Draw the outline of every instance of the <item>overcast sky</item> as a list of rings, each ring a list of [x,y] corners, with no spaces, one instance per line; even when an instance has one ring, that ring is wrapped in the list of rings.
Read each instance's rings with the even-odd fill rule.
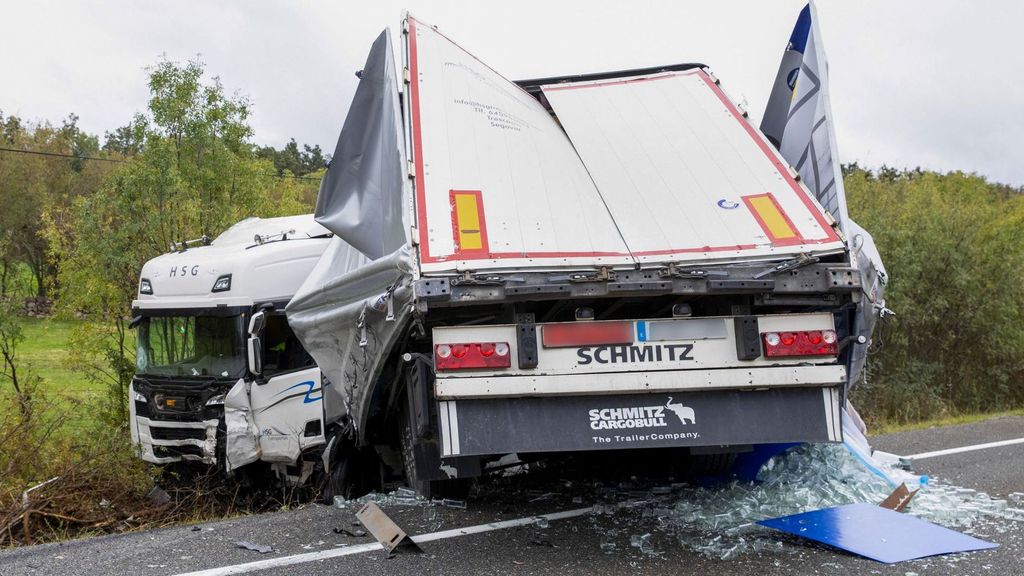
[[[332,151],[371,41],[387,25],[395,32],[403,9],[434,25],[505,76],[514,79],[698,61],[710,65],[727,90],[759,121],[783,50],[804,0],[669,2],[582,1],[446,2],[413,0],[329,1],[94,1],[2,0],[4,48],[0,56],[0,110],[32,120],[59,120],[74,111],[85,130],[100,134],[124,124],[147,104],[146,69],[162,55],[181,62],[200,54],[210,74],[220,76],[225,86],[252,98],[256,143],[282,146],[290,137]],[[832,101],[841,161],[978,172],[996,181],[1024,185],[1024,2],[931,1],[900,2],[820,0],[817,7],[830,68]]]

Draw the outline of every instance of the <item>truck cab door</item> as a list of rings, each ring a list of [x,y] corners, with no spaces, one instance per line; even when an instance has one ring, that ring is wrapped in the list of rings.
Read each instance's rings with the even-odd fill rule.
[[[293,464],[304,450],[324,443],[322,376],[320,370],[292,332],[283,313],[269,313],[260,340],[262,355],[261,377],[250,387],[250,399],[254,420],[258,430],[262,461]]]

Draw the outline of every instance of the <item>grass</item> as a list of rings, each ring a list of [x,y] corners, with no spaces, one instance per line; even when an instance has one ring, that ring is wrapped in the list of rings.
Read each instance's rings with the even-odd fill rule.
[[[868,429],[872,436],[938,427],[973,423],[999,417],[1014,416],[1024,416],[1024,408],[1006,411],[968,414],[902,424],[882,424]]]
[[[66,320],[31,318],[23,318],[24,341],[20,344],[18,352],[22,362],[27,364],[29,371],[42,378],[44,387],[49,391],[83,400],[94,398],[103,393],[102,389],[91,383],[80,373],[73,370],[68,361],[69,348],[68,341],[73,330],[84,322],[77,320]]]

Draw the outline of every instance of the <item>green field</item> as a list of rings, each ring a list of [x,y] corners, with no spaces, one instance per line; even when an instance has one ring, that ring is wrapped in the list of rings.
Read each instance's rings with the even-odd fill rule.
[[[19,347],[19,356],[29,372],[42,378],[45,389],[58,395],[84,400],[96,397],[104,392],[95,384],[88,382],[82,374],[73,370],[69,363],[69,339],[73,329],[80,325],[83,321],[30,318],[24,318],[23,325],[25,338]]]

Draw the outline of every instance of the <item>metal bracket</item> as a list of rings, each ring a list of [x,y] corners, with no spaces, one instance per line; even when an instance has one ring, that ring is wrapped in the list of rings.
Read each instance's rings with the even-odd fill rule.
[[[410,545],[418,551],[422,550],[408,537],[407,533],[385,514],[375,502],[369,502],[356,513],[356,517],[381,544],[386,551],[390,553],[401,545],[403,546]]]
[[[754,275],[753,278],[760,279],[771,275],[796,269],[812,264],[818,263],[819,259],[817,256],[811,256],[808,254],[800,254],[799,256],[781,263],[771,268],[762,271]]]
[[[695,279],[707,278],[712,276],[719,277],[727,277],[730,275],[725,271],[710,271],[699,269],[685,269],[681,268],[675,263],[669,263],[667,267],[662,269],[658,270],[658,276],[662,278],[672,278]]]
[[[518,367],[521,369],[532,369],[537,367],[539,362],[538,356],[537,337],[535,318],[533,313],[523,313],[514,315],[517,328],[517,341]]]
[[[603,265],[596,274],[574,274],[569,276],[569,282],[605,282],[615,280],[616,276],[616,272]]]

